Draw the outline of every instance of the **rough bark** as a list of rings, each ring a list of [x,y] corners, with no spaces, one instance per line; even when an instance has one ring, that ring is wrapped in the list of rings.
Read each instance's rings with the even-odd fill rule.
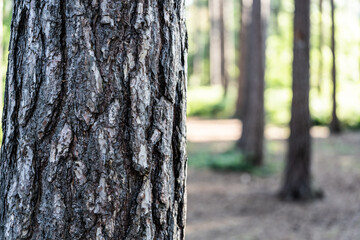
[[[293,79],[293,84],[292,86],[293,94],[290,127],[290,137],[288,141],[288,148],[287,159],[282,188],[280,192],[280,198],[287,200],[310,200],[316,197],[317,193],[312,189],[311,176],[311,148],[310,125],[309,100],[309,65],[310,33],[310,0],[303,0],[301,1],[295,0],[294,35],[294,40]]]
[[[248,23],[245,21],[250,21],[248,29],[245,27],[246,36],[244,37],[245,41],[242,49],[246,48],[245,53],[245,58],[241,68],[242,81],[244,81],[244,88],[240,90],[243,96],[243,104],[241,109],[243,124],[242,136],[239,142],[239,148],[242,150],[250,164],[255,165],[261,165],[263,161],[263,149],[264,127],[264,61],[265,57],[264,24],[262,17],[262,12],[263,12],[261,0],[253,0],[251,6],[251,19],[244,19],[244,25]],[[243,1],[243,6],[245,9],[245,1]]]
[[[3,123],[3,142],[1,150],[0,181],[0,239],[184,239],[186,197],[185,188],[187,159],[185,150],[186,68],[186,54],[187,50],[183,0],[166,0],[161,2],[146,0],[63,1],[17,0],[14,6],[8,70],[7,74]]]
[[[339,120],[337,116],[337,98],[336,93],[337,89],[336,72],[336,52],[335,31],[335,9],[334,0],[330,0],[331,4],[331,17],[332,21],[331,32],[331,42],[332,62],[332,73],[331,71],[332,79],[333,90],[332,95],[332,120],[330,124],[330,129],[332,134],[337,134],[341,132],[340,124]]]

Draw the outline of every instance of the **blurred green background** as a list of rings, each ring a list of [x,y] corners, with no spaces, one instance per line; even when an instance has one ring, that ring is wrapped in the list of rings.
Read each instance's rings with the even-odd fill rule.
[[[187,5],[187,23],[189,34],[189,56],[188,60],[189,80],[188,103],[188,115],[209,118],[229,118],[233,116],[235,109],[235,101],[237,97],[237,80],[239,73],[238,64],[239,50],[240,1],[232,0],[227,1],[227,12],[225,21],[227,38],[227,71],[230,78],[230,91],[224,100],[221,86],[210,86],[209,39],[209,17],[207,0],[188,0]],[[291,87],[293,16],[294,7],[293,1],[271,0],[271,15],[268,22],[266,49],[266,88],[265,93],[266,123],[278,125],[287,125],[290,119]],[[348,1],[336,0],[336,29],[338,93],[338,116],[344,127],[353,128],[360,128],[360,74],[360,9],[358,1]],[[331,69],[332,59],[330,45],[331,30],[330,1],[323,1],[323,36],[322,57],[319,50],[319,26],[320,18],[318,1],[311,1],[311,80],[310,105],[311,113],[314,125],[328,125],[331,119]],[[318,90],[320,56],[323,62],[323,70],[321,74],[321,91]]]

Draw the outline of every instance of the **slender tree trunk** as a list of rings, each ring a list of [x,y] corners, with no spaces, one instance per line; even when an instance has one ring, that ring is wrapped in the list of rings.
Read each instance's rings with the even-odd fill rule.
[[[275,32],[276,34],[280,34],[279,23],[279,13],[281,12],[282,8],[282,1],[284,0],[271,0],[270,2],[271,8],[271,12],[270,12],[273,23],[273,28],[274,26]]]
[[[309,65],[310,33],[310,0],[295,0],[294,35],[293,83],[292,87],[293,93],[290,128],[291,133],[288,143],[287,163],[284,176],[284,180],[282,188],[280,192],[280,198],[287,200],[310,200],[317,196],[312,188],[311,177],[311,148],[310,125],[309,100]]]
[[[331,34],[331,41],[332,61],[332,82],[333,86],[332,99],[333,104],[332,107],[332,120],[330,124],[330,127],[331,133],[337,134],[341,132],[340,123],[337,116],[337,108],[336,91],[337,87],[336,74],[336,52],[335,31],[335,9],[334,0],[330,0],[331,4],[331,17],[332,21]]]
[[[322,52],[323,42],[323,16],[323,0],[319,0],[319,47],[318,45],[319,53],[319,59],[318,78],[318,84],[317,82],[318,93],[322,92],[321,91],[321,87],[323,75],[323,56]]]
[[[222,85],[221,64],[221,23],[220,8],[221,4],[220,4],[222,0],[209,0],[210,18],[210,85]]]
[[[186,62],[187,46],[184,13],[184,1],[177,0],[153,1],[112,0],[96,1],[64,0],[60,1],[18,0],[14,6],[8,70],[7,74],[3,126],[4,137],[1,150],[0,181],[0,239],[184,239],[186,201],[185,196],[186,164],[187,160],[185,148]]]
[[[247,40],[249,28],[250,19],[251,19],[252,2],[249,0],[241,0],[241,6],[240,29],[239,35],[240,43],[240,51],[239,60],[238,67],[239,65],[240,74],[238,80],[238,92],[237,96],[235,116],[241,119],[243,115],[244,109],[244,101],[246,92],[245,89],[245,82],[246,74],[245,67],[246,69],[247,50]]]
[[[226,0],[220,0],[220,10],[219,8],[220,14],[220,34],[221,50],[220,48],[221,54],[221,81],[224,91],[224,98],[227,94],[229,81],[227,73],[227,66],[226,47],[226,28],[225,21],[224,17],[225,5]]]
[[[242,111],[243,128],[241,138],[238,145],[245,155],[247,160],[253,165],[261,165],[263,161],[263,148],[264,126],[264,58],[265,53],[264,40],[264,24],[262,16],[263,9],[262,8],[261,0],[253,0],[251,15],[250,26],[246,31],[247,33],[245,46],[247,50],[245,50],[246,59],[243,59],[246,61],[242,70],[243,78],[245,85],[244,89],[247,93],[243,94],[244,99]]]

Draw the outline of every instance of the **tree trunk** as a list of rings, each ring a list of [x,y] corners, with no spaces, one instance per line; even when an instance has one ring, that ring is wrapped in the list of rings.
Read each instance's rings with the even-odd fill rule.
[[[236,105],[235,117],[242,119],[243,113],[245,95],[246,93],[245,88],[246,70],[245,72],[246,66],[246,60],[248,56],[247,45],[248,40],[246,39],[249,37],[248,32],[250,27],[250,23],[252,7],[252,2],[248,0],[241,0],[241,10],[239,40],[240,38],[240,51],[239,60],[238,67],[239,65],[240,74],[238,80],[238,91]]]
[[[313,199],[316,195],[311,186],[311,141],[310,132],[309,93],[309,70],[310,28],[310,0],[303,0],[301,1],[295,0],[294,35],[293,83],[292,87],[293,93],[290,127],[291,132],[288,144],[287,163],[284,176],[284,180],[282,188],[280,192],[280,197],[285,200],[308,200]]]
[[[156,1],[109,0],[97,1],[65,0],[61,1],[15,0],[12,24],[12,29],[6,87],[3,126],[4,137],[1,152],[0,179],[0,239],[184,239],[186,197],[185,188],[187,159],[185,150],[186,62],[187,46],[184,13],[184,1],[165,0],[160,4]]]
[[[221,50],[220,48],[221,54],[221,81],[224,91],[224,96],[225,98],[227,94],[229,81],[227,71],[227,66],[226,47],[226,29],[224,16],[225,6],[224,6],[226,1],[224,0],[220,0],[220,10],[219,8],[220,14],[220,34]]]
[[[322,92],[321,91],[321,86],[323,75],[323,56],[322,52],[323,42],[323,17],[322,19],[323,11],[323,0],[319,0],[319,47],[318,45],[319,53],[319,59],[318,78],[318,84],[317,82],[318,93]]]
[[[331,17],[332,21],[331,34],[331,41],[332,61],[332,80],[333,88],[332,99],[333,103],[332,108],[332,120],[330,124],[330,129],[331,133],[336,134],[340,133],[341,132],[340,123],[338,119],[336,111],[337,111],[336,94],[336,83],[337,85],[336,76],[336,53],[335,32],[335,9],[334,0],[331,0]]]
[[[221,0],[209,0],[210,18],[210,85],[222,85],[221,78],[221,29],[220,2]]]
[[[242,45],[247,48],[244,53],[246,58],[244,59],[243,68],[241,69],[242,79],[245,85],[242,91],[244,99],[243,100],[242,114],[243,126],[242,135],[238,145],[251,165],[262,165],[263,149],[264,125],[264,58],[265,54],[264,39],[264,23],[262,17],[263,8],[262,7],[261,0],[253,0],[251,15],[251,19],[243,19],[245,25],[250,20],[250,26],[245,30],[247,35],[244,39],[247,41]],[[247,1],[243,1],[244,4]]]

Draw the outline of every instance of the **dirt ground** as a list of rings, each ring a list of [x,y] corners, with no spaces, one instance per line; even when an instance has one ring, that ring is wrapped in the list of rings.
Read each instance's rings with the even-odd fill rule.
[[[188,183],[187,240],[360,240],[360,132],[354,133],[347,132],[339,136],[333,136],[325,138],[314,138],[313,143],[313,168],[314,184],[324,190],[325,196],[324,200],[303,204],[285,203],[278,200],[275,195],[280,185],[281,177],[281,171],[268,177],[259,177],[237,172],[219,172],[203,169],[188,169]],[[266,161],[283,161],[287,142],[283,139],[267,139]],[[221,142],[213,142],[209,139],[193,141],[201,147],[218,148],[222,150],[234,143],[223,138]],[[214,124],[208,131],[215,131],[224,134]],[[196,135],[193,129],[191,134]]]

